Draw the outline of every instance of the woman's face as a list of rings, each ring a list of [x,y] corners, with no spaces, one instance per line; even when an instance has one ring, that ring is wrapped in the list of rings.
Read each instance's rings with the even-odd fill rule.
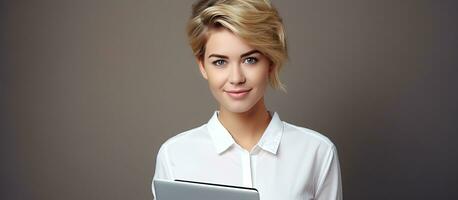
[[[219,103],[221,109],[236,113],[241,113],[249,111],[264,96],[265,90],[268,84],[268,80],[270,69],[270,61],[261,53],[247,44],[240,38],[226,29],[222,28],[211,32],[206,44],[205,54],[203,60],[199,60],[199,68],[204,78],[208,80],[210,90],[215,98]]]

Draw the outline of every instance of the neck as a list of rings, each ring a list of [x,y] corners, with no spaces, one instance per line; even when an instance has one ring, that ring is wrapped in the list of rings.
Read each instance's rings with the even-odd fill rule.
[[[243,148],[249,151],[256,145],[267,127],[271,119],[271,117],[267,111],[264,102],[264,98],[262,98],[249,110],[245,112],[241,113],[237,113],[231,112],[227,110],[220,106],[220,111],[218,117],[220,121],[223,125],[229,132],[237,144],[238,144]]]

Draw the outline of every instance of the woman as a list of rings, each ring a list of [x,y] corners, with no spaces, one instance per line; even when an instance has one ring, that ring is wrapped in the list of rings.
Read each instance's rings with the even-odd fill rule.
[[[264,103],[264,94],[269,83],[274,88],[284,90],[278,75],[283,63],[287,56],[285,36],[282,22],[276,10],[268,0],[204,0],[194,4],[192,16],[188,24],[188,37],[202,76],[208,81],[210,90],[219,104],[219,108],[206,124],[174,136],[162,145],[158,154],[154,179],[178,179],[258,188],[261,200],[298,199],[342,199],[339,163],[335,147],[331,141],[317,132],[281,121],[277,113],[268,111]]]

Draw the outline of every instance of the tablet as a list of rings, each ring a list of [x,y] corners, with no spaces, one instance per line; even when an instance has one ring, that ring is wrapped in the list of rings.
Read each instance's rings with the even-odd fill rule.
[[[153,182],[156,196],[156,200],[184,200],[182,199],[191,200],[259,200],[259,194],[257,190],[258,189],[243,187],[226,185],[210,183],[199,182],[183,180],[170,180],[155,179]]]

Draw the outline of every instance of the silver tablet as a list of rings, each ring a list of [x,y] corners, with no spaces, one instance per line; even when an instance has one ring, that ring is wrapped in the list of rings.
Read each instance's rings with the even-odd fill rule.
[[[255,188],[251,188],[218,184],[198,182],[182,180],[165,180],[157,179],[153,180],[154,188],[155,188],[156,200],[259,200],[259,193]]]

